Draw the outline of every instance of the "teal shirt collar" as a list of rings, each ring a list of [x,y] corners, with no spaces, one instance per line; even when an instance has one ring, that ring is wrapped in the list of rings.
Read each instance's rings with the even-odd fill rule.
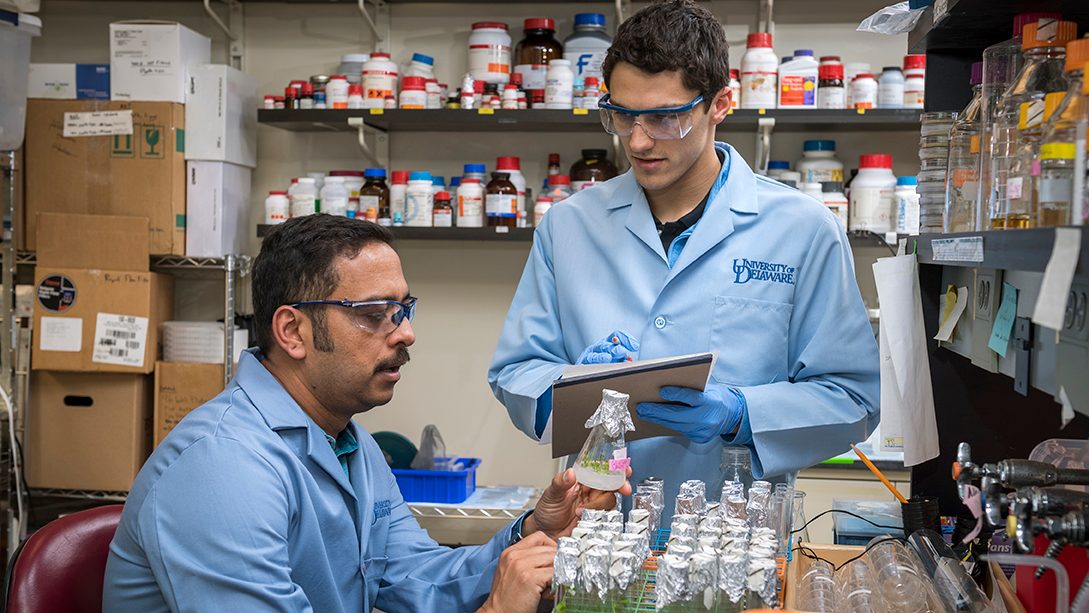
[[[329,443],[346,475],[349,476],[348,459],[349,455],[359,449],[359,444],[349,429],[346,428],[335,438],[324,432],[323,433],[328,443]]]

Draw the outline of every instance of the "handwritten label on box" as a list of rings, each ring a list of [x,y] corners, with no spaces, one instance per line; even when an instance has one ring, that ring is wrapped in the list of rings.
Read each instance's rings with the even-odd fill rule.
[[[132,110],[123,110],[121,111],[77,112],[64,114],[63,136],[67,138],[112,135],[131,135],[133,131]]]

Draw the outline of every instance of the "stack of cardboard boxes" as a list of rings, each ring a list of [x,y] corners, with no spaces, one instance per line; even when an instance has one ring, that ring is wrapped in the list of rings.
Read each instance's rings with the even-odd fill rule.
[[[151,255],[217,257],[245,250],[251,176],[256,160],[256,83],[251,77],[229,67],[210,64],[210,39],[179,25],[160,22],[125,22],[110,24],[110,65],[32,65],[25,154],[26,177],[20,248],[37,251],[30,406],[27,415],[27,479],[32,488],[126,491],[155,443],[185,414],[223,389],[223,365],[160,363],[160,324],[173,318],[174,278],[148,271]]]

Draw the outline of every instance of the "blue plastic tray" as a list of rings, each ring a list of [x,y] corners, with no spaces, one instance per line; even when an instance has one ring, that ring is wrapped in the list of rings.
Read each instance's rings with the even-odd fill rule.
[[[459,503],[466,500],[476,489],[476,471],[482,460],[475,458],[459,458],[456,462],[460,469],[453,471],[398,469],[392,469],[403,498],[407,502]]]

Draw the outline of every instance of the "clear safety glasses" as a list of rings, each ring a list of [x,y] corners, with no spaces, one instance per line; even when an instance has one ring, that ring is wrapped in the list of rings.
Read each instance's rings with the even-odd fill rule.
[[[672,140],[683,139],[693,127],[693,109],[703,101],[704,97],[700,95],[690,102],[684,105],[673,107],[635,110],[616,105],[610,103],[610,95],[606,94],[599,101],[599,111],[602,124],[608,133],[624,137],[630,136],[636,124],[640,125],[646,134],[654,140]]]
[[[289,306],[296,308],[323,305],[339,306],[349,309],[350,317],[356,326],[372,333],[386,335],[392,333],[407,318],[410,322],[414,316],[418,299],[414,297],[409,297],[403,302],[387,300],[363,301],[339,300],[316,300],[299,302]]]

